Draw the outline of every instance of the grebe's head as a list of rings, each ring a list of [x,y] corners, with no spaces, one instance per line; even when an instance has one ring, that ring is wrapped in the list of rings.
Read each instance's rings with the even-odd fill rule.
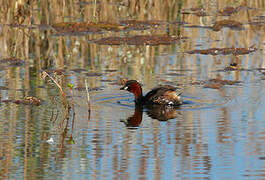
[[[122,90],[126,90],[134,94],[135,96],[136,102],[142,95],[142,89],[140,83],[135,80],[128,80],[122,88],[119,89]]]

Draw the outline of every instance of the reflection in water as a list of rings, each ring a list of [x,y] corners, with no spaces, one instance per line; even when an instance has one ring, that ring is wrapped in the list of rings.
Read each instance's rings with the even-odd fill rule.
[[[143,107],[141,106],[137,106],[136,104],[135,108],[134,113],[132,116],[128,117],[126,121],[122,121],[125,123],[126,127],[131,128],[135,128],[139,127],[142,121],[143,111]]]
[[[146,105],[147,111],[148,116],[154,119],[156,119],[160,121],[167,121],[167,120],[176,118],[179,112],[177,110],[181,108],[177,106],[169,106],[153,105],[148,105],[147,107]]]
[[[150,118],[159,120],[160,121],[167,121],[167,120],[176,118],[179,112],[176,110],[180,108],[179,107],[160,105],[146,105],[148,106],[135,105],[135,107],[134,114],[128,118],[127,119],[126,121],[121,121],[125,123],[126,127],[131,128],[135,128],[139,127],[142,121],[143,111],[145,111]]]

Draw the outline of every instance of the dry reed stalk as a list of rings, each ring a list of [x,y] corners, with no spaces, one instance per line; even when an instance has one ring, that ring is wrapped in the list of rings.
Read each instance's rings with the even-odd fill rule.
[[[74,126],[75,114],[74,101],[73,87],[74,86],[69,86],[70,88],[72,99],[72,109],[73,113],[72,126],[72,131],[70,136],[71,136],[72,139],[72,134],[74,130]]]
[[[63,127],[64,121],[67,120],[65,129],[68,125],[68,124],[70,113],[71,108],[70,104],[67,100],[66,95],[62,88],[56,80],[45,71],[43,71],[42,74],[42,78],[44,79],[48,76],[56,85],[60,90],[60,92],[62,96],[62,100],[66,113],[63,119],[60,124],[60,127]]]
[[[88,90],[87,80],[85,80],[85,84],[86,88],[87,96],[88,110],[88,119],[90,119],[91,108],[90,103],[90,96]]]
[[[62,88],[55,79],[51,76],[45,71],[43,71],[42,74],[43,79],[46,79],[44,78],[48,76],[56,85],[60,90],[61,93],[64,94],[65,97],[65,94]]]

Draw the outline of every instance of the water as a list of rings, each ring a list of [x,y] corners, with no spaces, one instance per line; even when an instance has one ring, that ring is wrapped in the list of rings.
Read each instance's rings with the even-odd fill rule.
[[[0,1],[0,40],[0,91],[1,95],[0,118],[0,179],[264,179],[265,154],[264,103],[265,81],[264,70],[264,3],[258,0],[246,1],[242,4],[238,1],[174,1],[170,2],[160,1],[98,1],[84,2],[74,0],[60,3],[40,1],[27,2],[21,1]],[[159,84],[169,84],[181,88],[185,104],[178,108],[157,107],[152,109],[135,107],[132,94],[120,90],[122,78],[138,80],[143,84],[144,93]],[[125,45],[100,45],[92,41],[104,37],[146,35],[165,34],[187,38],[168,45]],[[107,30],[91,33],[79,32],[74,25],[71,32],[57,32],[52,25],[62,22],[106,22],[115,24],[122,20],[146,20],[141,27],[138,22],[137,27],[120,30]],[[190,50],[216,48],[241,48],[252,49],[253,44],[256,51],[238,55],[232,53],[225,55],[188,54]],[[233,28],[225,27],[218,31],[213,31],[211,27],[216,22],[224,19],[236,20],[242,24],[243,28]],[[41,106],[27,105],[21,103],[25,96],[34,96],[42,101]],[[65,93],[67,101],[63,100],[59,89],[50,78],[42,79],[43,70],[47,71],[59,84]],[[228,6],[238,8],[231,16],[222,16],[218,11]],[[88,84],[91,110],[89,116],[85,80]],[[163,25],[149,26],[147,20],[160,20]],[[236,63],[238,68],[228,70],[230,63]],[[19,58],[17,62],[5,59],[11,57]],[[69,113],[63,102],[68,102],[70,107]],[[206,11],[191,9],[196,7],[203,8]],[[106,24],[109,29],[118,26]],[[73,84],[73,95],[69,86]],[[203,12],[208,16],[199,16]]]

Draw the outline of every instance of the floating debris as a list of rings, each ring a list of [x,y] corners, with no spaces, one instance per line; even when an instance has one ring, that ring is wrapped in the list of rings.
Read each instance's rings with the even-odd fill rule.
[[[89,1],[80,1],[75,3],[78,5],[83,5],[81,6],[88,5],[99,5],[103,4],[103,2],[98,0],[91,0]],[[128,6],[126,2],[104,2],[104,4],[106,3],[107,5],[114,6]]]
[[[174,76],[172,77],[179,76],[185,76],[185,74],[177,73],[171,72],[172,73],[167,73],[164,75],[170,76]]]
[[[49,74],[61,75],[65,75],[66,70],[62,69],[46,69],[45,72]]]
[[[242,68],[236,63],[231,63],[230,65],[224,68],[224,71],[230,71],[241,70]]]
[[[91,72],[89,72],[84,74],[87,76],[92,77],[98,77],[103,75],[103,73]]]
[[[57,23],[51,26],[57,31],[57,33],[61,34],[66,33],[75,33],[80,32],[78,33],[87,32],[93,32],[93,33],[97,32],[101,32],[102,30],[102,29],[94,27],[91,27],[90,24],[86,23],[78,22],[60,22],[62,23]]]
[[[80,68],[79,68],[74,69],[70,70],[76,73],[81,73],[88,70]]]
[[[241,81],[229,80],[215,79],[212,79],[208,80],[208,82],[213,83],[218,83],[224,85],[232,85],[236,84],[241,83]]]
[[[195,28],[208,29],[212,29],[212,26],[200,25],[185,25],[182,27],[187,28]]]
[[[191,85],[204,85],[205,83],[205,81],[194,81],[196,82],[191,82]]]
[[[227,80],[215,79],[211,79],[207,81],[206,81],[204,86],[202,87],[206,88],[219,89],[226,85],[232,85],[237,84],[242,82],[240,81]]]
[[[212,27],[213,31],[220,31],[222,28],[227,27],[233,29],[242,30],[243,28],[243,24],[237,21],[231,20],[222,20],[220,21],[216,21]]]
[[[186,9],[181,12],[183,14],[193,14],[200,17],[203,16],[208,16],[208,13],[207,13],[205,8],[202,8],[196,7],[194,8]]]
[[[105,22],[96,23],[88,22],[60,22],[62,23],[57,23],[51,26],[57,31],[58,34],[63,34],[67,33],[74,34],[91,33],[99,33],[103,31],[119,31],[123,29],[123,27],[118,24],[109,23]]]
[[[117,72],[119,70],[115,69],[107,69],[103,71],[110,73],[113,72]]]
[[[159,26],[167,24],[166,22],[157,20],[149,20],[145,21],[135,20],[124,20],[119,22],[119,24],[112,23],[106,22],[100,22],[96,23],[90,22],[63,22],[57,23],[52,25],[53,29],[55,29],[57,33],[57,34],[62,35],[66,34],[81,35],[89,33],[102,33],[105,31],[112,31],[116,32],[126,30],[145,30],[151,28],[155,28]]]
[[[115,82],[115,80],[107,79],[102,79],[99,81],[104,82]]]
[[[219,15],[224,16],[229,16],[233,14],[238,13],[241,9],[242,11],[243,6],[240,6],[236,7],[225,7],[225,8],[218,11]]]
[[[138,36],[122,37],[109,37],[96,40],[94,42],[101,45],[120,45],[124,44],[131,45],[154,45],[152,46],[159,45],[168,45],[173,44],[182,39],[186,39],[184,38],[183,38],[165,35],[136,35]]]
[[[206,88],[217,89],[218,89],[222,88],[224,85],[219,83],[208,83],[210,84],[206,84],[202,87]]]
[[[160,25],[164,25],[167,23],[162,21],[156,20],[149,20],[145,21],[135,20],[124,20],[119,23],[123,26],[125,26],[124,29],[135,30],[145,30],[150,28],[154,28],[160,26]]]
[[[126,40],[125,38],[119,37],[107,37],[109,38],[104,38],[94,41],[95,43],[103,45],[118,45],[125,44]]]
[[[207,14],[205,9],[203,8],[192,8],[191,11],[192,9],[195,15],[200,17],[203,16],[208,16],[208,14]]]
[[[39,98],[28,96],[21,100],[5,100],[1,101],[7,103],[12,102],[16,104],[31,105],[37,106],[41,105],[41,100],[37,99]]]
[[[204,88],[206,88],[219,89],[226,85],[234,85],[242,82],[240,81],[229,80],[215,79],[211,79],[207,81],[200,81],[192,82],[191,85],[203,85]]]
[[[7,64],[9,66],[21,66],[25,64],[25,61],[22,60],[17,58],[11,57],[9,58],[5,58],[0,60],[0,64]]]
[[[257,50],[257,48],[251,47],[249,48],[213,48],[202,50],[195,50],[187,51],[187,53],[192,54],[197,54],[210,55],[208,54],[213,55],[229,55],[227,54],[240,55],[249,54]]]

